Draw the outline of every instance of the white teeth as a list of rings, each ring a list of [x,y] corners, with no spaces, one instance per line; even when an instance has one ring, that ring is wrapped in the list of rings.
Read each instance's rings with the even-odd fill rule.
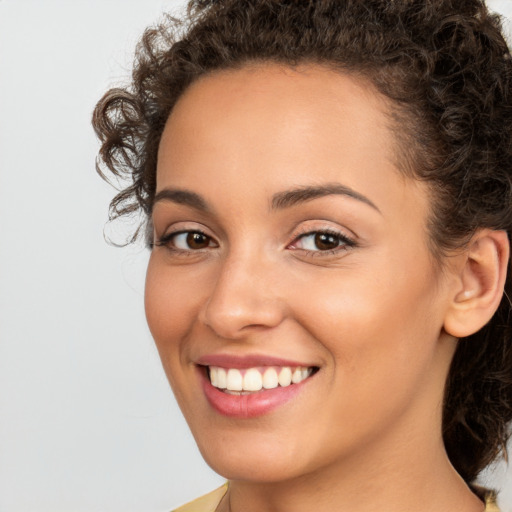
[[[277,371],[273,368],[269,368],[267,369],[266,369],[263,375],[263,387],[266,389],[272,389],[277,387],[278,385],[278,378]]]
[[[263,383],[263,379],[261,373],[257,369],[254,368],[247,370],[243,378],[243,390],[248,391],[257,391],[261,390]]]
[[[221,368],[212,368],[214,367],[210,368],[210,381],[212,385],[213,386],[218,388],[220,387],[218,384],[218,370]]]
[[[292,383],[296,384],[302,381],[302,373],[300,368],[297,368],[293,371],[292,376]]]
[[[226,389],[226,384],[227,376],[225,368],[215,367],[211,366],[209,370],[210,380],[213,386],[222,389]]]
[[[283,367],[280,372],[279,375],[279,385],[283,387],[288,387],[291,383],[292,377],[292,373],[291,368],[287,367]]]
[[[227,374],[225,369],[223,368],[217,368],[217,386],[221,389],[225,389],[227,386]]]
[[[286,387],[292,384],[298,384],[310,376],[312,372],[312,368],[304,367],[298,367],[293,369],[290,367],[269,367],[262,372],[259,368],[250,368],[246,370],[241,370],[233,368],[227,369],[213,366],[208,369],[212,386],[223,390],[237,392],[243,391],[252,392],[257,392],[263,389],[273,389],[279,386]]]
[[[243,391],[243,380],[242,375],[240,371],[236,369],[229,369],[227,372],[226,386],[228,390],[235,391]]]

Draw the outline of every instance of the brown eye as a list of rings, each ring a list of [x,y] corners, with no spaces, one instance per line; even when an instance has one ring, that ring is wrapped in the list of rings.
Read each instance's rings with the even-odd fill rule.
[[[316,233],[314,237],[314,243],[317,249],[321,251],[324,250],[331,250],[336,248],[340,245],[340,241],[339,237],[332,234],[326,233]]]
[[[320,254],[324,252],[329,254],[335,252],[342,251],[355,246],[355,242],[341,233],[326,231],[311,231],[313,232],[303,234],[296,239],[290,247],[293,249],[299,249],[307,251],[311,253],[315,252]]]
[[[160,246],[168,246],[169,248],[176,249],[183,252],[188,251],[192,251],[205,249],[217,246],[214,240],[209,236],[199,231],[183,231],[168,234],[162,237],[160,241],[156,242],[155,245]]]
[[[186,243],[189,249],[202,249],[207,248],[210,244],[210,237],[202,233],[198,232],[190,232],[186,234]]]

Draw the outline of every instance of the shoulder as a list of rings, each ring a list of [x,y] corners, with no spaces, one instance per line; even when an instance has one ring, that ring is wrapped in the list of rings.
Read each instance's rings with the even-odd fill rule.
[[[474,484],[470,486],[472,491],[481,499],[485,502],[486,507],[484,512],[501,512],[497,505],[496,498],[497,496],[495,491],[491,489],[487,489],[481,486]]]
[[[485,501],[486,505],[485,512],[500,512],[496,502],[496,493],[492,491],[489,491],[485,493]]]
[[[214,512],[227,490],[227,483],[219,488],[203,496],[176,509],[171,512]],[[491,509],[489,512],[493,512]]]

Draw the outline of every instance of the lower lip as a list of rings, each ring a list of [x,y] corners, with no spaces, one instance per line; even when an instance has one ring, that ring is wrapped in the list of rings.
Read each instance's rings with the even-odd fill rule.
[[[268,413],[290,401],[303,389],[304,385],[310,378],[307,379],[298,384],[291,384],[285,387],[277,387],[273,389],[265,390],[244,395],[233,395],[225,393],[212,385],[209,380],[204,371],[201,371],[203,389],[206,397],[212,407],[221,414],[228,417],[239,418],[254,418]]]

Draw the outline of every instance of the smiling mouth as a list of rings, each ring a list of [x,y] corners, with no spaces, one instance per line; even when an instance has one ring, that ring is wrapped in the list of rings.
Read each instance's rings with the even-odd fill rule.
[[[206,372],[212,386],[227,394],[238,395],[243,395],[257,393],[263,390],[268,390],[280,387],[286,387],[301,383],[310,377],[318,371],[319,367],[296,367],[284,366],[258,367],[242,369],[232,368],[226,368],[215,366],[207,366]]]

